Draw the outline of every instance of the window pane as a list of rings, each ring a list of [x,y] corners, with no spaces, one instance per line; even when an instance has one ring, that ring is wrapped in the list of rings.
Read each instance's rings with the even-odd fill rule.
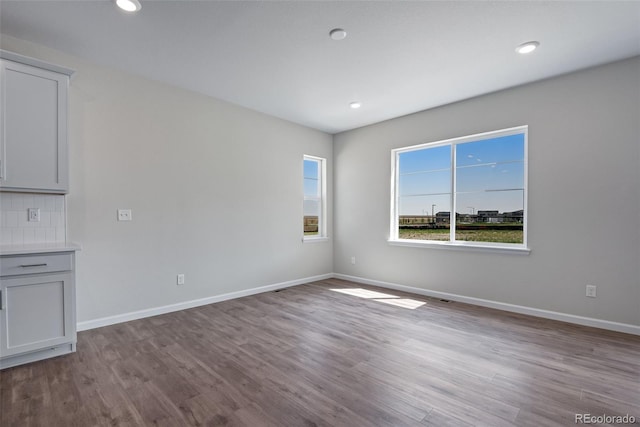
[[[305,199],[303,207],[304,215],[304,235],[319,235],[319,222],[321,207],[321,203],[319,200],[309,199]]]
[[[318,197],[320,194],[320,185],[319,166],[319,162],[314,160],[304,160],[304,194],[306,198],[307,196]]]
[[[463,241],[494,242],[501,243],[523,243],[524,199],[524,190],[514,191],[496,191],[458,194],[457,198],[455,239]]]
[[[450,241],[449,227],[450,215],[450,193],[445,195],[400,197],[398,203],[398,210],[399,214],[398,223],[398,238],[403,239]]]
[[[428,148],[401,153],[399,155],[399,171],[400,175],[416,172],[433,171],[435,170],[450,169],[451,157],[451,146],[442,146],[440,147]]]
[[[304,193],[305,197],[318,197],[320,194],[320,183],[318,179],[314,179],[304,178]]]
[[[456,168],[456,190],[458,193],[463,192],[469,192],[491,190],[518,189],[524,189],[524,162],[518,161],[519,162],[486,165],[480,166],[469,166]]]
[[[416,172],[408,174],[400,175],[399,180],[399,196],[424,195],[432,195],[446,193],[450,193],[451,189],[451,171],[448,169],[444,170],[424,172]]]
[[[465,143],[456,144],[456,163],[458,167],[482,164],[502,163],[507,162],[524,160],[524,134],[519,134],[506,136]]]
[[[319,173],[319,161],[315,160],[304,160],[304,178],[317,179],[318,179]]]
[[[399,226],[398,235],[399,239],[431,240],[446,241],[450,240],[449,227],[451,204],[451,146],[441,146],[412,151],[399,154],[398,210],[399,214],[398,222]]]

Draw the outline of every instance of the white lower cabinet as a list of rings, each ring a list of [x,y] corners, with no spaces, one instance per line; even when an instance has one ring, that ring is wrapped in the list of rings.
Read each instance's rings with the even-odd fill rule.
[[[75,253],[69,253],[4,256],[0,257],[0,369],[64,354],[74,352],[77,338],[76,331],[75,306],[74,260]]]

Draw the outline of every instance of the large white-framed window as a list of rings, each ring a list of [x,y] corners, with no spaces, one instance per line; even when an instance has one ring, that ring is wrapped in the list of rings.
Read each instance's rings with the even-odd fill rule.
[[[327,236],[326,211],[327,211],[326,194],[326,159],[314,156],[303,155],[303,187],[304,191],[303,206],[303,241],[313,241],[326,240]]]
[[[390,243],[399,245],[473,249],[481,248],[504,251],[528,252],[527,241],[527,186],[528,164],[527,160],[528,126],[511,128],[396,149],[392,150],[391,212]]]

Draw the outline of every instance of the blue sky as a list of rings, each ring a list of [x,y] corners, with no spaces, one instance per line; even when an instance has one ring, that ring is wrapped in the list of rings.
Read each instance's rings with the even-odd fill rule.
[[[320,211],[320,204],[314,200],[306,200],[309,198],[320,198],[319,177],[319,162],[311,160],[304,160],[303,165],[304,187],[304,197],[305,199],[303,207],[303,215],[308,216],[314,215],[318,216]]]
[[[524,133],[463,143],[459,143],[454,146],[441,146],[403,153],[399,154],[399,215],[430,215],[433,207],[434,213],[451,210],[451,150],[456,149],[457,209],[458,213],[472,213],[481,210],[497,210],[501,212],[507,212],[524,209]]]

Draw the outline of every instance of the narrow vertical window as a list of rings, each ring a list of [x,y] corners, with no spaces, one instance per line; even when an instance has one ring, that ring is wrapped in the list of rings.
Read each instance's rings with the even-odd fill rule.
[[[304,239],[307,240],[326,237],[326,199],[325,178],[326,172],[325,159],[317,157],[309,156],[305,155],[303,159],[303,187],[304,191],[303,212],[303,227]]]

